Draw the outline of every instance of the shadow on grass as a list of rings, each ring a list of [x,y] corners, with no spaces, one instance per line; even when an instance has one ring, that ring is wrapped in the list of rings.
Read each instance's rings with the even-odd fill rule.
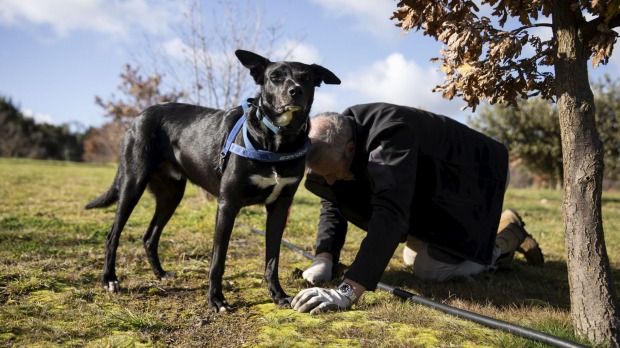
[[[196,298],[200,297],[204,298],[205,302],[208,297],[209,287],[208,283],[200,286],[186,287],[168,287],[162,286],[144,285],[124,290],[128,293],[137,293],[144,297],[164,299],[171,301],[183,302],[188,298]],[[265,295],[256,297],[255,299],[248,299],[237,295],[239,289],[235,288],[224,292],[224,295],[230,302],[232,309],[227,311],[232,313],[244,309],[250,309],[260,305],[269,304],[274,303],[267,294],[267,289],[265,289]],[[207,308],[208,312],[212,312],[212,308]],[[286,307],[279,306],[279,308],[290,308],[290,306]]]
[[[514,261],[509,267],[492,272],[487,272],[469,279],[463,278],[454,279],[446,282],[429,282],[422,281],[413,276],[409,268],[385,271],[382,280],[385,284],[415,293],[428,298],[440,301],[445,301],[451,299],[460,299],[473,302],[481,305],[490,304],[501,308],[518,307],[532,305],[543,307],[550,307],[570,311],[570,292],[566,262],[554,261],[546,262],[544,267],[531,267],[521,261]],[[620,269],[612,268],[612,275],[616,289],[620,291]]]
[[[620,198],[612,197],[603,195],[603,197],[601,199],[603,204],[608,203],[620,203]]]

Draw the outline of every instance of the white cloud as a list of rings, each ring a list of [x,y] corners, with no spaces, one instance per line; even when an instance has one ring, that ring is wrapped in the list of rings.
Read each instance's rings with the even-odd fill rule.
[[[169,57],[176,61],[182,62],[190,56],[191,48],[183,42],[182,38],[176,37],[177,38],[170,39],[161,43],[160,46],[163,51]]]
[[[396,9],[396,2],[381,0],[311,0],[315,3],[324,8],[326,13],[330,16],[337,18],[351,17],[355,20],[354,27],[356,30],[368,32],[378,37],[393,37],[395,31],[400,31],[400,29],[395,29],[395,21],[388,20]]]
[[[36,113],[29,109],[25,109],[21,110],[22,113],[25,117],[33,119],[37,124],[50,124],[50,125],[54,124],[54,121],[51,115],[42,113]]]
[[[312,108],[312,113],[313,115],[324,112],[337,112],[344,108],[339,104],[335,95],[331,93],[328,93],[316,91],[314,96],[314,100]]]
[[[151,33],[163,33],[169,30],[170,24],[178,19],[175,14],[180,14],[180,4],[158,0],[136,0],[116,1],[94,0],[55,0],[51,1],[29,0],[0,0],[0,25],[13,26],[29,29],[33,27],[49,27],[56,36],[63,37],[74,31],[90,31],[99,33],[110,34],[120,37],[135,29],[139,31]]]
[[[162,42],[158,46],[162,53],[177,62],[185,62],[195,54],[203,57],[208,56],[215,66],[225,66],[228,61],[237,61],[232,52],[225,52],[225,53],[213,51],[205,52],[204,51],[194,52],[190,46],[179,37],[175,37]],[[287,41],[274,50],[276,51],[267,58],[273,61],[285,60],[301,62],[307,64],[320,64],[323,60],[317,48],[311,45],[295,41]]]
[[[307,64],[320,64],[323,59],[317,48],[311,45],[296,41],[290,40],[283,43],[280,47],[275,50],[273,57],[272,61],[283,59],[290,61],[295,61]]]
[[[343,79],[342,88],[357,95],[357,99],[366,102],[385,102],[422,108],[429,111],[450,116],[456,116],[461,113],[458,108],[465,102],[451,101],[442,98],[440,93],[433,93],[432,89],[443,81],[443,75],[433,67],[423,68],[414,61],[408,60],[400,53],[393,53],[384,59],[362,68]]]
[[[187,68],[193,71],[192,62],[196,59],[198,65],[204,64],[204,60],[208,58],[209,62],[215,67],[215,70],[226,70],[229,62],[238,62],[233,52],[224,52],[213,50],[204,51],[202,48],[198,47],[194,49],[186,42],[179,37],[176,37],[162,42],[158,46],[163,54]]]

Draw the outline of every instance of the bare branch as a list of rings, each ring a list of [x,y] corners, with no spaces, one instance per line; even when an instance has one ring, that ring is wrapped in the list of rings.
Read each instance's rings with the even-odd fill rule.
[[[534,28],[543,27],[553,28],[551,23],[537,23],[535,24],[523,26],[509,31],[507,33],[511,35],[515,35],[520,33],[522,31]]]

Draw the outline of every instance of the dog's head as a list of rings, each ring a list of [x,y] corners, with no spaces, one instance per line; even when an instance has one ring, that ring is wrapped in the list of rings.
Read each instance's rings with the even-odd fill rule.
[[[322,82],[328,84],[340,84],[340,79],[328,69],[316,64],[309,65],[297,62],[272,62],[265,58],[249,51],[237,50],[235,54],[242,64],[249,69],[251,75],[256,83],[261,86],[261,98],[262,112],[268,116],[276,125],[283,127],[305,121],[309,114],[314,96],[314,88],[319,87]]]

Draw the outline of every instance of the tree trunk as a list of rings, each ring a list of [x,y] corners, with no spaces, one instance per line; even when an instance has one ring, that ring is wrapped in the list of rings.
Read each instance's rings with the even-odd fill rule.
[[[563,216],[569,279],[572,321],[578,333],[595,343],[616,347],[620,346],[620,311],[605,245],[601,212],[602,181],[603,175],[603,157],[602,146],[595,125],[594,99],[589,83],[587,66],[589,53],[578,32],[579,25],[584,21],[580,11],[571,11],[571,1],[554,0],[553,9],[553,28],[557,46],[555,66],[557,106],[559,115],[562,140],[564,179]]]

